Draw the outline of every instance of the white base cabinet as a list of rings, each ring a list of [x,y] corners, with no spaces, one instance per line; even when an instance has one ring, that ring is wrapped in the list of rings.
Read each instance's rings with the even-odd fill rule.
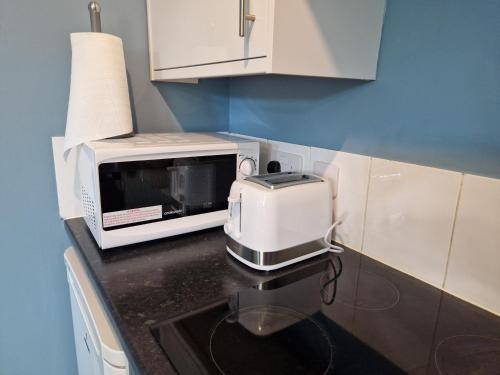
[[[64,254],[70,293],[76,351],[79,375],[130,375],[128,361],[112,326],[90,281],[78,255],[73,248],[68,248]]]
[[[379,49],[385,9],[385,0],[161,0],[147,0],[151,80],[161,81],[195,79],[199,78],[261,74],[279,74],[372,80],[376,78]]]

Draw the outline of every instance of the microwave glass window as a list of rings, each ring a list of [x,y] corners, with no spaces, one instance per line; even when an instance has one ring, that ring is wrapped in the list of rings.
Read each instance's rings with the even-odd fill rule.
[[[172,219],[227,209],[227,200],[232,182],[236,179],[236,154],[229,155],[206,156],[170,159],[107,163],[99,164],[99,178],[104,230],[110,230],[153,222]]]

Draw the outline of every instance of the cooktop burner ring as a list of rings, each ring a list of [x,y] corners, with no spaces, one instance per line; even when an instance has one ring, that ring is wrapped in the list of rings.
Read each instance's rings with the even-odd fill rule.
[[[254,373],[264,374],[271,370],[270,373],[305,374],[325,375],[330,371],[333,365],[334,347],[329,335],[318,323],[308,316],[295,310],[281,306],[267,305],[255,305],[236,310],[224,315],[213,328],[210,337],[210,356],[213,363],[222,375],[231,375],[238,372],[230,369],[226,370],[227,357],[234,359],[233,353],[227,353],[228,347],[224,347],[224,356],[218,356],[217,351],[217,334],[230,325],[237,323],[252,334],[258,342],[263,337],[271,336],[285,330],[296,327],[301,324],[307,326],[299,330],[302,334],[306,332],[309,337],[304,340],[300,335],[300,345],[293,346],[294,350],[308,349],[307,358],[311,358],[313,353],[317,355],[318,361],[312,364],[312,368],[295,368],[296,372],[288,368],[285,372],[281,371],[276,372],[271,369],[254,369]],[[269,349],[262,341],[259,345],[251,345],[245,346],[246,349],[258,347]],[[272,353],[271,357],[276,358],[273,365],[289,362],[279,360],[279,356]],[[259,317],[258,322],[264,324],[255,326],[255,317]],[[234,350],[237,345],[229,345],[229,350]],[[236,366],[240,368],[246,364],[239,362]],[[307,348],[307,344],[315,346],[314,348]],[[271,316],[267,323],[265,318]],[[286,344],[290,345],[289,338]],[[322,370],[316,371],[320,366]]]
[[[450,336],[444,339],[437,345],[434,354],[434,360],[437,371],[441,375],[463,375],[471,373],[478,375],[490,375],[496,373],[500,367],[500,338],[496,337],[468,334]],[[448,358],[452,358],[451,362]]]
[[[340,294],[336,296],[336,302],[348,306],[356,308],[357,310],[372,311],[374,312],[388,310],[393,308],[399,303],[401,295],[399,290],[396,285],[386,278],[376,273],[370,272],[364,272],[359,275],[356,294],[353,301],[348,300]],[[360,296],[360,290],[362,291],[367,287],[379,287],[379,293],[382,292],[382,296],[370,290],[370,292]],[[375,298],[375,301],[371,301],[370,298]],[[365,302],[362,298],[368,298]]]

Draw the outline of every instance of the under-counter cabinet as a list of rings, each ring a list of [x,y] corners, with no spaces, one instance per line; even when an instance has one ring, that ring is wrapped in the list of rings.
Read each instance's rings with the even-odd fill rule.
[[[64,255],[67,271],[70,294],[78,369],[79,375],[129,375],[128,360],[121,346],[97,295],[76,252],[73,248],[68,248]]]
[[[160,81],[212,77],[263,74],[279,74],[372,80],[376,78],[377,65],[383,21],[385,12],[385,0],[169,0],[147,0],[151,79]]]

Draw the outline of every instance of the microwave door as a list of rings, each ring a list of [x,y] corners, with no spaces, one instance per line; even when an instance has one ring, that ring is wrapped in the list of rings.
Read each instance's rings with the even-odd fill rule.
[[[179,195],[179,176],[178,169],[173,167],[171,167],[167,169],[167,171],[170,189],[170,194],[172,198],[180,196]]]
[[[212,164],[193,164],[191,165],[184,165],[173,167],[169,169],[171,192],[171,197],[180,204],[184,213],[188,214],[202,210],[209,209],[214,207],[216,182],[216,166]]]
[[[227,199],[232,182],[236,179],[236,154],[203,156],[176,158],[105,163],[99,165],[99,179],[103,220],[103,229],[107,231],[154,221],[162,221],[227,209]]]
[[[184,203],[184,197],[182,191],[182,177],[177,167],[167,167],[167,172],[169,184],[169,197],[170,205],[167,209],[167,211],[178,211],[182,213],[181,215],[185,217],[188,213],[186,211],[186,207]]]
[[[144,168],[140,169],[128,171],[123,175],[123,198],[125,207],[130,208],[136,208],[161,204],[169,194],[169,192],[164,190],[167,183],[166,177],[153,168]]]

